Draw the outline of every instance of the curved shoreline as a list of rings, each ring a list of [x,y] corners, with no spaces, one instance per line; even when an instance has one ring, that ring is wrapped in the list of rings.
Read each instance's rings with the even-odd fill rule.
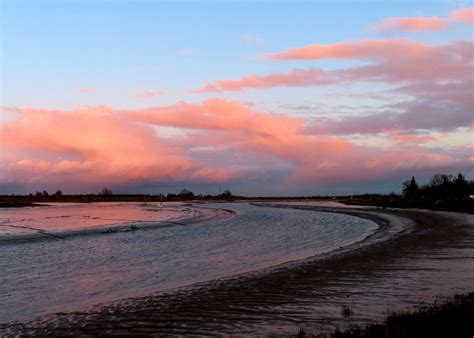
[[[167,294],[159,294],[120,302],[114,305],[101,307],[92,312],[47,316],[42,319],[24,324],[2,325],[0,329],[15,332],[42,334],[192,334],[213,334],[217,332],[226,334],[289,333],[301,322],[309,323],[319,331],[331,331],[336,321],[341,329],[346,325],[363,324],[372,319],[377,310],[346,321],[340,319],[338,306],[352,297],[356,296],[369,299],[374,298],[362,289],[367,282],[371,291],[380,296],[391,290],[389,285],[378,292],[380,275],[386,268],[395,269],[397,263],[408,258],[413,250],[434,250],[448,247],[446,243],[466,238],[462,225],[467,225],[472,231],[472,220],[463,220],[448,214],[408,210],[360,210],[313,207],[303,207],[311,210],[337,212],[363,215],[371,219],[380,214],[390,217],[400,216],[409,218],[417,224],[403,232],[388,233],[390,240],[382,242],[377,236],[378,231],[365,239],[373,242],[347,251],[345,247],[330,253],[322,259],[312,259],[251,276],[243,276],[224,281],[219,280],[188,290]],[[472,248],[472,236],[468,235],[467,247]],[[409,299],[414,297],[407,291],[403,297]],[[390,227],[382,224],[381,229],[389,231]],[[272,324],[277,332],[269,329]]]

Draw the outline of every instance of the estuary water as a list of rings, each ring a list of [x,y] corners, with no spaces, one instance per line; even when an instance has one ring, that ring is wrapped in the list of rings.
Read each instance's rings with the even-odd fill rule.
[[[258,206],[247,203],[169,204],[164,208],[136,203],[102,203],[98,204],[60,204],[42,207],[0,210],[0,324],[15,321],[25,322],[41,315],[62,312],[86,311],[97,304],[106,304],[120,299],[145,296],[155,293],[168,292],[201,283],[223,279],[276,267],[332,251],[362,240],[376,231],[378,225],[371,220],[336,213]]]

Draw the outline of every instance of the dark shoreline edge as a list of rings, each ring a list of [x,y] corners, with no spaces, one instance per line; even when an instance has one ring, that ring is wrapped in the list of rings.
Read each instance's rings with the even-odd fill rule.
[[[383,322],[362,327],[357,326],[347,330],[342,331],[336,330],[335,332],[326,334],[319,334],[310,331],[306,332],[304,327],[300,327],[299,332],[294,336],[298,338],[308,338],[312,337],[319,338],[384,338],[395,337],[399,338],[420,337],[472,337],[474,334],[474,325],[472,325],[472,316],[474,313],[474,292],[466,294],[457,294],[451,299],[440,304],[437,301],[433,304],[420,306],[412,310],[406,310],[393,313],[386,318]],[[346,315],[350,315],[349,310]]]
[[[18,208],[35,207],[39,207],[48,206],[48,204],[32,202],[18,201],[0,201],[0,209],[3,208]]]
[[[288,304],[294,302],[295,298],[303,297],[307,291],[300,285],[307,285],[307,279],[322,283],[328,283],[325,279],[317,278],[321,271],[332,271],[334,266],[350,266],[354,260],[373,259],[377,253],[398,250],[401,244],[406,245],[418,241],[426,229],[443,223],[448,224],[453,221],[448,215],[432,214],[421,211],[365,210],[360,210],[318,207],[296,206],[297,209],[310,209],[316,211],[344,213],[381,222],[381,218],[377,214],[406,217],[416,222],[416,226],[404,230],[398,234],[389,234],[390,241],[374,241],[369,245],[350,250],[337,250],[326,257],[275,269],[264,273],[251,276],[238,276],[230,280],[208,282],[193,289],[170,293],[162,293],[139,298],[119,301],[116,305],[97,307],[94,312],[50,315],[38,320],[23,324],[13,323],[0,325],[0,331],[5,330],[18,333],[47,334],[59,335],[68,334],[166,334],[181,334],[214,335],[218,332],[233,334],[233,327],[222,330],[227,325],[220,325],[217,319],[214,326],[212,322],[213,317],[226,316],[226,311],[241,316],[257,315],[252,308],[257,309],[264,305]],[[391,259],[390,255],[384,255],[374,261],[382,264],[385,259]],[[381,229],[388,228],[386,220],[380,224]],[[253,332],[240,328],[239,333]],[[377,266],[369,266],[368,274]],[[439,233],[435,231],[434,238],[439,237]],[[210,323],[202,323],[204,317]],[[376,239],[377,230],[371,237]],[[267,315],[271,318],[272,312],[268,311]]]

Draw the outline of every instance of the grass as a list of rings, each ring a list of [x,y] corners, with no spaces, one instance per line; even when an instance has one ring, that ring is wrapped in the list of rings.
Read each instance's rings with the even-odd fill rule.
[[[330,334],[321,334],[306,332],[303,327],[300,327],[297,337],[355,338],[361,337],[372,338],[390,338],[441,337],[474,337],[474,292],[464,295],[456,295],[452,300],[440,305],[436,303],[432,305],[419,307],[415,310],[395,313],[386,318],[384,322],[380,324],[373,324],[363,328],[357,327],[343,331],[338,330]],[[346,311],[352,316],[352,311],[348,307],[344,306],[341,314],[345,317]]]
[[[353,314],[353,312],[351,308],[346,305],[342,305],[341,314],[343,317],[347,318],[352,316]]]

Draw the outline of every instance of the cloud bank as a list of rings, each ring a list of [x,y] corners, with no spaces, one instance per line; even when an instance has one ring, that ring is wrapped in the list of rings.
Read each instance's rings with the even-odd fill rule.
[[[16,118],[1,125],[0,133],[5,153],[1,161],[2,183],[33,182],[52,182],[59,185],[73,182],[92,185],[134,182],[178,181],[221,182],[232,180],[245,180],[254,167],[259,167],[269,174],[282,168],[290,168],[285,182],[334,182],[342,178],[346,181],[374,180],[392,175],[400,171],[442,167],[456,164],[460,160],[448,155],[413,149],[393,148],[385,151],[357,145],[338,137],[305,133],[305,121],[300,118],[255,111],[237,102],[219,99],[210,99],[198,104],[182,102],[167,106],[119,110],[108,107],[85,107],[68,111],[27,108],[4,108],[16,114]],[[157,131],[156,127],[167,127],[178,128],[183,131],[182,136],[171,136]],[[229,153],[238,158],[232,163],[226,163]],[[245,159],[251,156],[258,162],[248,163]],[[200,154],[200,159],[193,156],[196,152]],[[409,139],[414,143],[421,140]]]

